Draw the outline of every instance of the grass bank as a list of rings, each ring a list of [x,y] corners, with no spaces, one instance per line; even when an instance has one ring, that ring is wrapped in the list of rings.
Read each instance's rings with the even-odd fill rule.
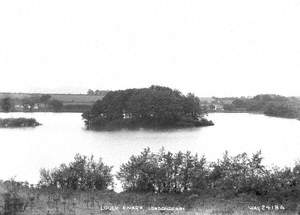
[[[17,187],[12,188],[10,184],[10,189],[2,185],[0,203],[2,207],[0,210],[0,214],[22,214],[27,215],[31,214],[48,215],[70,215],[113,214],[177,214],[187,215],[198,214],[275,214],[294,214],[297,210],[297,203],[282,204],[261,202],[254,199],[246,198],[238,198],[229,200],[192,194],[172,194],[136,193],[116,193],[112,191],[74,191],[47,189],[42,190],[33,188]]]

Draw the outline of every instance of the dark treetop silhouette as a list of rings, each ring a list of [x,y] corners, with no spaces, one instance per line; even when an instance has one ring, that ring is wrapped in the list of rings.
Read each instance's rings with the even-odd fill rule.
[[[148,88],[131,89],[108,92],[102,100],[98,100],[92,107],[91,109],[83,114],[87,128],[92,129],[107,130],[125,128],[178,128],[183,127],[206,126],[213,125],[213,123],[204,118],[205,111],[201,109],[199,98],[190,93],[185,96],[180,92],[166,87],[156,86],[152,86]]]

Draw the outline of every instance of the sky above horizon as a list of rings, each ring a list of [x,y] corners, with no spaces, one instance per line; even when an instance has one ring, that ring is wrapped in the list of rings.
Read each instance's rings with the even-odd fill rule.
[[[299,96],[300,46],[300,0],[226,0],[153,0],[149,1],[143,0],[87,0],[53,0],[49,1],[31,0],[0,1],[0,92],[84,93],[89,89],[110,90],[145,87],[155,84],[178,89],[185,93],[192,92],[199,96],[250,96],[262,93],[270,93],[291,96]]]

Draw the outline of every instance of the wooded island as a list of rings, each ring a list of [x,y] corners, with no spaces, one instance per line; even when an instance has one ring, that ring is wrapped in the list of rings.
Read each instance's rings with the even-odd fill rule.
[[[174,128],[191,127],[208,126],[213,125],[213,122],[203,118],[206,112],[201,108],[199,98],[190,93],[185,96],[177,90],[173,90],[167,87],[157,86],[152,86],[148,88],[134,89],[111,91],[106,94],[102,100],[98,100],[92,107],[90,110],[83,113],[83,117],[87,128],[97,130],[110,130],[126,128],[149,128],[153,129],[164,128]]]

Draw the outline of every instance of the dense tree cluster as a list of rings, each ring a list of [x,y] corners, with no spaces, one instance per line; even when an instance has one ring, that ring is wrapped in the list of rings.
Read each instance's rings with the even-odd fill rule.
[[[184,95],[178,91],[166,87],[156,86],[151,86],[150,88],[134,89],[121,90],[108,92],[103,99],[96,102],[91,109],[83,114],[83,117],[88,128],[96,129],[126,127],[150,127],[154,128],[161,127],[174,127],[197,126],[212,125],[212,122],[208,121],[203,118],[204,111],[200,107],[200,99],[192,94]]]
[[[300,116],[300,110],[294,106],[293,105],[285,104],[280,104],[272,103],[268,105],[264,111],[264,114],[270,116],[280,117],[289,118],[299,118]]]
[[[40,173],[41,178],[39,184],[42,187],[53,187],[62,189],[83,190],[102,190],[106,189],[110,186],[113,186],[113,178],[111,172],[112,167],[110,167],[104,164],[100,158],[98,162],[94,161],[93,155],[89,158],[78,154],[75,157],[73,162],[69,163],[69,165],[63,164],[58,168],[51,170],[42,169]]]
[[[151,152],[149,148],[146,148],[139,156],[132,156],[128,162],[122,165],[117,177],[123,183],[123,188],[127,191],[153,192],[164,193],[168,193],[170,192],[179,193],[190,190],[194,187],[202,187],[203,178],[206,174],[206,161],[204,157],[198,158],[198,155],[193,155],[189,152],[184,153],[180,152],[174,154],[170,152],[167,152],[163,149],[157,154]]]
[[[273,199],[279,201],[290,198],[300,198],[300,164],[294,165],[296,167],[280,169],[278,168],[268,169],[262,165],[262,157],[260,151],[250,156],[244,153],[234,156],[230,156],[226,152],[222,158],[216,162],[207,162],[205,157],[199,157],[188,152],[184,153],[180,152],[174,154],[163,150],[157,153],[152,153],[148,147],[140,155],[132,156],[128,162],[122,165],[117,177],[121,181],[125,191],[166,193],[180,193],[189,192],[217,196],[233,197],[241,195],[255,196],[263,198]]]

